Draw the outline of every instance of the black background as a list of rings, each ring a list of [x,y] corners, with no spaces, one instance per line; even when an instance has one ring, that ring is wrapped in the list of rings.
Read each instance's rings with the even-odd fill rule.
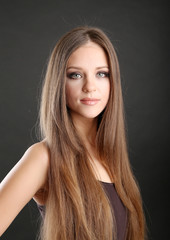
[[[101,27],[108,34],[116,49],[120,64],[127,123],[130,160],[136,177],[140,185],[148,228],[149,240],[169,239],[168,229],[169,225],[168,220],[169,201],[168,197],[169,163],[170,158],[168,149],[169,137],[170,104],[168,100],[170,91],[169,66],[169,6],[168,1],[141,1],[133,0],[125,1],[103,0],[51,1],[38,0],[18,1],[0,0],[0,7],[0,156],[0,181],[22,156],[26,149],[36,141],[35,129],[38,113],[38,102],[41,85],[46,67],[46,63],[50,52],[61,35],[72,28],[84,24]],[[38,230],[38,212],[35,204],[32,200],[21,212],[1,238],[3,240],[34,240]]]

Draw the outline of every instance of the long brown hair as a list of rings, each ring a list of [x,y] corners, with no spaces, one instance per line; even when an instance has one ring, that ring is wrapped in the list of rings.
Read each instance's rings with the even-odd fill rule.
[[[45,139],[50,151],[50,165],[48,175],[48,195],[46,203],[46,212],[41,233],[42,240],[74,240],[78,239],[85,240],[109,240],[116,239],[116,231],[114,218],[112,218],[111,207],[99,181],[95,178],[92,167],[90,163],[88,152],[78,134],[70,116],[66,103],[65,87],[66,79],[66,70],[68,58],[77,49],[89,41],[96,43],[103,48],[108,58],[110,73],[110,94],[108,103],[104,111],[100,114],[98,124],[97,134],[95,143],[100,162],[104,166],[115,186],[119,196],[127,209],[128,215],[128,221],[126,235],[126,239],[131,240],[144,240],[144,219],[140,194],[129,164],[126,142],[124,123],[124,115],[119,66],[116,54],[112,44],[103,31],[97,28],[84,26],[76,28],[72,30],[59,40],[50,57],[42,93],[40,113],[40,126],[42,135],[42,139]]]

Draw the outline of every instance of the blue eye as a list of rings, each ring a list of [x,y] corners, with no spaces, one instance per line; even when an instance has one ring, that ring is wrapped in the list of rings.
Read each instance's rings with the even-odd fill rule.
[[[98,76],[102,78],[106,78],[109,77],[109,73],[107,72],[98,72],[97,75]]]
[[[82,77],[81,74],[74,72],[67,75],[67,77],[71,79],[78,79]]]

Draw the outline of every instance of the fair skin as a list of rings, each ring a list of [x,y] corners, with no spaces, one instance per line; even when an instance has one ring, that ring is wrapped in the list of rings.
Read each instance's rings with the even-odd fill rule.
[[[92,162],[95,172],[97,178],[102,181],[109,182],[111,181],[106,171],[96,159],[96,150],[94,144],[94,140],[96,136],[97,126],[97,116],[103,111],[107,104],[109,98],[110,88],[109,73],[109,69],[107,57],[103,49],[97,44],[92,42],[88,42],[88,43],[76,50],[70,57],[68,61],[67,68],[67,75],[66,90],[67,104],[70,110],[71,116],[76,127],[81,136],[82,139],[92,158]]]
[[[97,179],[106,182],[110,182],[110,179],[106,171],[99,162],[96,157],[94,142],[97,126],[97,117],[101,111],[105,108],[109,97],[110,86],[108,72],[109,71],[108,66],[107,58],[102,48],[96,44],[89,41],[88,43],[76,50],[70,57],[67,66],[67,73],[66,92],[67,102],[73,121],[89,152],[92,158],[93,165]],[[45,199],[42,199],[41,191],[44,187],[47,180],[47,173],[50,159],[48,150],[44,142],[40,142],[33,145],[27,150],[21,159],[7,175],[0,185],[0,236],[1,236],[25,205],[33,198],[38,204],[45,205]]]

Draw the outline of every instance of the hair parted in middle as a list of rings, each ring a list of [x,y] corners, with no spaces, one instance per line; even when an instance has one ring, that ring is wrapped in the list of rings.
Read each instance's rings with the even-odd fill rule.
[[[69,58],[73,52],[90,41],[96,43],[105,51],[108,61],[109,67],[110,93],[108,102],[106,107],[98,118],[98,126],[96,139],[95,143],[98,155],[98,159],[107,171],[111,179],[114,183],[119,196],[127,209],[128,224],[126,234],[128,240],[140,240],[144,239],[144,219],[140,194],[129,163],[127,150],[125,133],[123,103],[121,87],[119,66],[116,54],[112,44],[104,32],[100,29],[93,27],[84,26],[73,29],[61,38],[56,45],[49,60],[41,98],[40,119],[40,125],[42,140],[45,139],[50,152],[50,165],[48,175],[46,210],[44,222],[42,227],[41,236],[43,240],[59,239],[66,240],[74,240],[78,239],[85,240],[109,240],[116,239],[116,226],[108,198],[105,194],[101,184],[96,178],[90,160],[90,156],[72,121],[67,105],[65,92],[67,63]]]

